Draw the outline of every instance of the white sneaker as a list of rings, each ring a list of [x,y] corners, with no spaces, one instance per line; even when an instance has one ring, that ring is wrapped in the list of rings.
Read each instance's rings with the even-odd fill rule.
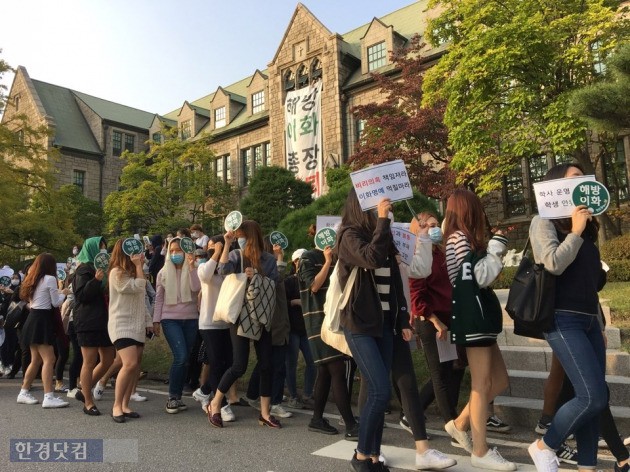
[[[431,469],[444,469],[456,465],[457,461],[434,449],[428,449],[422,454],[416,453],[416,469],[420,470]]]
[[[491,448],[482,458],[471,454],[471,465],[474,467],[485,469],[501,471],[513,471],[518,469],[515,463],[508,461],[502,457],[496,448]]]
[[[209,405],[210,399],[210,394],[204,394],[202,393],[201,388],[197,388],[192,394],[193,399],[196,401],[201,403],[201,407],[203,411],[207,413],[208,403]]]
[[[547,448],[541,449],[538,448],[537,441],[534,441],[528,448],[528,452],[533,461],[538,472],[557,472],[559,465],[558,459],[555,451],[553,451]]]
[[[462,447],[468,452],[472,454],[472,442],[467,432],[458,430],[453,420],[452,420],[445,424],[445,429],[448,434]]]
[[[76,395],[79,390],[78,388],[74,388],[74,389],[68,391],[67,396],[67,397],[72,398],[76,398]]]
[[[270,414],[276,417],[285,418],[289,418],[293,416],[293,413],[286,410],[280,405],[272,405],[271,407]]]
[[[44,397],[44,399],[42,403],[42,407],[45,408],[61,408],[66,407],[70,404],[68,402],[58,397]]]
[[[92,395],[94,400],[101,400],[104,393],[104,387],[99,383],[101,382],[97,382],[97,383],[93,390],[92,391]]]
[[[623,442],[624,445],[629,446],[630,446],[630,436],[626,438],[625,438]]]
[[[232,422],[236,420],[236,417],[231,408],[229,404],[228,404],[221,408],[221,418],[223,422]]]
[[[30,405],[39,403],[39,401],[29,392],[23,392],[25,393],[20,393],[17,398],[17,403],[22,404],[28,404]]]
[[[387,459],[383,452],[382,451],[379,455],[379,462],[381,462],[385,467],[387,464]]]
[[[147,397],[141,395],[136,392],[135,392],[131,395],[130,396],[130,400],[133,401],[138,402],[142,402],[147,401]]]

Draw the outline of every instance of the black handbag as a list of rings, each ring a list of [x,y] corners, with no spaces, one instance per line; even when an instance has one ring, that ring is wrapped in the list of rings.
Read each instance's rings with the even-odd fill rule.
[[[556,277],[544,269],[544,265],[535,263],[532,256],[527,251],[530,241],[528,237],[521,261],[509,290],[507,303],[505,308],[508,314],[514,321],[514,334],[522,336],[543,339],[543,332],[553,329],[555,307],[555,287]]]
[[[22,327],[29,313],[26,301],[14,301],[9,304],[7,311],[7,316],[5,322],[5,327],[17,329]]]

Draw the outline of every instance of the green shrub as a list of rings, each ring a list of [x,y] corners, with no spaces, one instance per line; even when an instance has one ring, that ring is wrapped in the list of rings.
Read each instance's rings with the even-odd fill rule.
[[[613,260],[621,261],[626,260],[630,260],[630,233],[605,241],[601,244],[600,249],[602,259],[608,263]]]
[[[493,282],[492,287],[494,289],[509,289],[515,274],[518,267],[504,267],[502,271],[495,281]]]
[[[607,275],[607,282],[626,282],[630,281],[630,259],[626,260],[607,260],[606,262],[610,268],[610,269]]]

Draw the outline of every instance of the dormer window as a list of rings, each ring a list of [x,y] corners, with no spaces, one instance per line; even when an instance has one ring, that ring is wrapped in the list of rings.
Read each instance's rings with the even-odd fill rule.
[[[285,91],[295,90],[295,77],[292,70],[291,71],[290,69],[285,72],[284,77],[284,87]]]
[[[252,95],[252,113],[255,114],[260,112],[264,110],[265,108],[265,100],[264,91],[262,90],[253,94]]]
[[[226,126],[226,107],[224,106],[214,110],[215,126],[215,128],[220,128]]]
[[[311,81],[315,81],[321,78],[322,76],[322,70],[321,61],[317,58],[315,58],[312,63],[311,66]]]
[[[192,135],[192,125],[191,120],[186,120],[181,123],[181,138],[184,140],[189,139]]]
[[[297,82],[298,80],[297,88],[299,89],[307,86],[309,81],[308,71],[306,66],[303,64],[298,68],[297,75]]]
[[[368,55],[368,71],[372,71],[386,65],[386,47],[385,41],[381,42],[368,47],[367,51]]]

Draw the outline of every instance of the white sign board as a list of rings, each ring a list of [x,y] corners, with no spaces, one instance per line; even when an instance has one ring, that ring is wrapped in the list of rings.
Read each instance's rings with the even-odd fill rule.
[[[393,237],[394,243],[401,256],[401,262],[409,266],[411,264],[415,250],[416,240],[416,235],[409,231],[398,226],[392,226],[391,230]]]
[[[322,126],[321,105],[322,81],[319,81],[311,86],[288,92],[285,102],[285,124],[286,158],[287,168],[299,179],[311,184],[313,188],[313,197],[317,198],[321,195],[323,179],[322,158]]]
[[[584,204],[591,209],[595,215],[601,214],[607,209],[610,199],[607,189],[595,181],[595,176],[590,175],[566,178],[538,182],[533,184],[539,214],[542,219],[554,219],[571,217],[573,210],[577,205]],[[586,200],[581,199],[584,194],[592,193],[591,189],[598,194],[589,196]]]
[[[341,216],[325,215],[318,215],[316,219],[316,232],[324,228],[332,228],[337,232],[341,224],[342,218]]]
[[[404,163],[401,159],[373,166],[351,173],[350,176],[362,209],[367,210],[376,207],[381,199],[385,197],[390,198],[392,202],[410,199],[413,197],[413,192]]]

